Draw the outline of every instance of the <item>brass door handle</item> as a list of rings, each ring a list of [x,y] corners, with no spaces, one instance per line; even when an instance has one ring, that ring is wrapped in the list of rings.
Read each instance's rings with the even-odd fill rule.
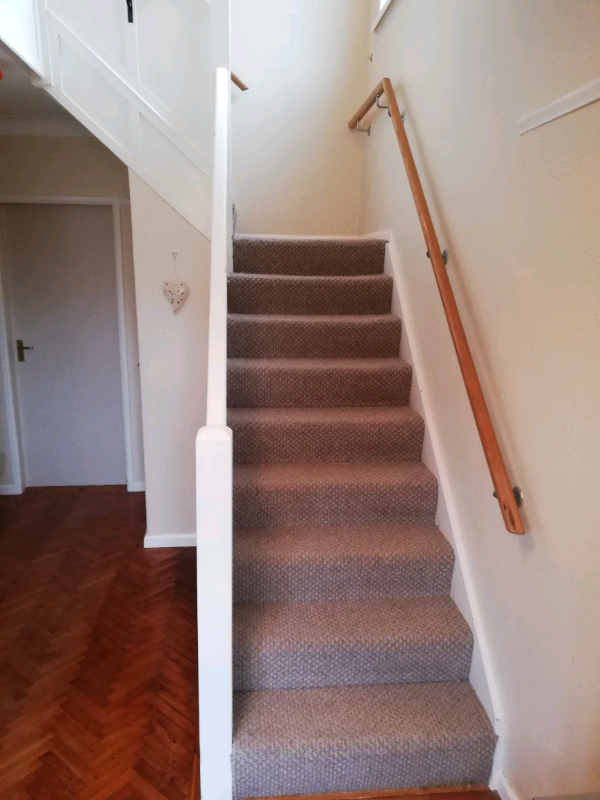
[[[25,355],[24,350],[33,350],[34,348],[30,346],[24,346],[23,341],[21,340],[16,340],[17,357],[19,362],[25,362]]]

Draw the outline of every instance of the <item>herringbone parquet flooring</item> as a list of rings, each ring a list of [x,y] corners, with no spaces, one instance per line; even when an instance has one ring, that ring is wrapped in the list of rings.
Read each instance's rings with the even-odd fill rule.
[[[0,800],[188,800],[197,722],[197,674],[194,549],[142,550],[145,522],[143,494],[67,490],[0,498]]]

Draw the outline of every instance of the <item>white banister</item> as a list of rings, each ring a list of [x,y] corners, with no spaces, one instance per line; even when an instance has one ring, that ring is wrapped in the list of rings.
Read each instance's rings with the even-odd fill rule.
[[[229,134],[230,76],[227,68],[217,68],[215,96],[211,269],[208,356],[207,423],[198,433],[196,443],[197,545],[198,605],[200,773],[203,800],[232,800],[231,758],[232,742],[232,431],[226,426],[227,312],[227,280],[230,228],[228,173],[230,140]]]

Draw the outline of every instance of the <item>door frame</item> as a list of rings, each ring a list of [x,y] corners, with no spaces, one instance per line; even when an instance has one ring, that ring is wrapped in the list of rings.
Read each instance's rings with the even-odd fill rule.
[[[134,450],[131,404],[132,384],[127,355],[128,351],[126,307],[122,252],[121,223],[121,206],[130,204],[130,198],[0,195],[0,206],[7,204],[65,205],[94,205],[111,207],[112,212],[118,327],[119,352],[127,486],[127,491],[145,491],[145,483],[136,479],[134,472],[133,454]],[[22,494],[25,488],[25,476],[16,372],[15,353],[12,345],[10,296],[7,286],[7,271],[0,250],[0,367],[7,380],[3,381],[3,391],[8,427],[10,453],[13,471],[13,484],[0,485],[0,495],[13,495]]]

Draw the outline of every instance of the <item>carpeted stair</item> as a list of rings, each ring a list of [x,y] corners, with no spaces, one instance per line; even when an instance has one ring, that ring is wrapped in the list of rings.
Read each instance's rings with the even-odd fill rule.
[[[483,783],[489,776],[495,743],[493,730],[468,681],[472,649],[472,633],[449,596],[454,552],[435,526],[437,482],[420,460],[424,423],[408,406],[412,368],[398,358],[401,322],[391,314],[392,279],[383,274],[385,243],[378,240],[287,240],[238,236],[234,243],[234,272],[229,278],[228,377],[229,424],[234,433],[234,798],[241,798]]]

